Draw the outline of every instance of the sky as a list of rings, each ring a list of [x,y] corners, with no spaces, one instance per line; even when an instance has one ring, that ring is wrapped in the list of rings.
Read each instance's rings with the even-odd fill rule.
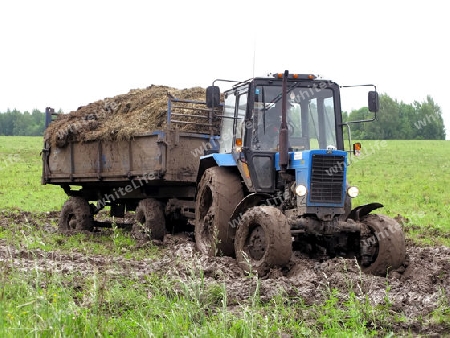
[[[152,85],[165,85],[182,89],[196,86],[207,87],[216,79],[245,80],[249,78],[288,70],[293,73],[313,73],[342,85],[375,84],[379,93],[385,93],[399,102],[410,104],[416,101],[423,102],[429,94],[441,109],[446,126],[447,139],[450,139],[450,102],[446,101],[450,74],[450,54],[448,45],[450,28],[446,3],[442,1],[358,1],[336,0],[306,1],[302,0],[270,1],[203,1],[199,0],[145,1],[136,0],[120,1],[49,1],[14,0],[0,2],[0,112],[15,109],[22,111],[43,110],[48,106],[68,112],[95,101]],[[360,98],[351,98],[344,109],[358,109],[367,102],[366,94]],[[223,91],[228,85],[219,84]]]

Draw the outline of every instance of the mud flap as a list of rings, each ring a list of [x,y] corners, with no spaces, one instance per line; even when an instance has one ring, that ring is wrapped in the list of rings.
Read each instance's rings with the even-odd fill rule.
[[[374,210],[381,208],[384,205],[374,202],[376,203],[372,203],[365,205],[359,206],[352,210],[349,215],[348,218],[350,218],[357,222],[361,220],[363,217],[367,215]]]

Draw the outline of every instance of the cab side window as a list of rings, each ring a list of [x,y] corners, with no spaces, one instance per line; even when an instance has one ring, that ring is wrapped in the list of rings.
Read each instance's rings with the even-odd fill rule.
[[[246,112],[248,99],[247,96],[248,91],[246,90],[244,91],[239,93],[237,97],[237,108],[235,113],[234,126],[234,131],[235,137],[234,144],[236,144],[236,139],[241,139],[243,142],[245,122],[245,114]]]

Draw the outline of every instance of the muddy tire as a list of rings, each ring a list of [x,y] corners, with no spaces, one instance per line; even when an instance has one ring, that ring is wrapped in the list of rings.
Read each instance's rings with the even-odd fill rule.
[[[134,237],[141,240],[146,239],[151,239],[162,240],[166,232],[166,225],[163,207],[162,203],[156,200],[151,198],[146,198],[148,199],[141,200],[138,205],[135,212],[136,224],[133,225],[132,232]]]
[[[87,200],[81,197],[70,197],[64,204],[61,211],[60,218],[58,224],[58,228],[60,231],[81,230],[88,231],[92,231],[94,226],[93,218],[89,204]]]
[[[195,236],[197,249],[204,254],[211,256],[222,254],[228,256],[234,256],[234,236],[236,229],[229,225],[230,218],[237,204],[242,200],[243,196],[242,186],[239,175],[231,172],[225,168],[219,167],[213,167],[206,170],[202,177],[198,187],[195,210]]]
[[[289,225],[284,214],[275,207],[267,206],[257,206],[249,209],[243,215],[236,232],[235,245],[236,256],[238,263],[243,270],[247,272],[255,271],[260,275],[264,275],[267,269],[276,266],[285,266],[290,260],[292,253],[292,239]]]
[[[398,268],[404,263],[406,254],[405,237],[401,226],[395,220],[384,215],[368,215],[360,221],[367,225],[371,234],[361,241],[366,241],[375,249],[371,264],[367,266],[361,265],[362,271],[369,274],[381,276],[386,276],[387,273]]]

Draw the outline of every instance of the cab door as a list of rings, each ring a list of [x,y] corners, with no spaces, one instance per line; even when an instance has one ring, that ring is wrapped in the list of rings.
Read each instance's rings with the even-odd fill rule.
[[[246,87],[236,92],[235,126],[234,130],[233,151],[238,167],[247,186],[251,192],[273,192],[275,189],[275,152],[271,151],[258,150],[252,149],[251,145],[253,136],[258,131],[254,127],[257,122],[257,117],[254,119],[254,106],[249,100],[249,87]]]

